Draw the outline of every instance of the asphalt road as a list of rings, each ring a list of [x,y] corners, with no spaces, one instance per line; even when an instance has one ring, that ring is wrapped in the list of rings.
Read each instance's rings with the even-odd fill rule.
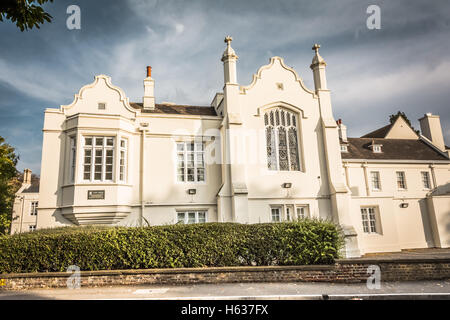
[[[98,287],[94,288],[84,287],[77,289],[58,288],[54,289],[38,289],[22,291],[0,291],[0,300],[13,299],[32,300],[36,299],[89,300],[131,299],[146,300],[160,299],[164,300],[175,299],[197,300],[206,299],[216,300],[239,299],[269,299],[273,300],[288,299],[350,299],[354,298],[367,299],[445,299],[450,300],[450,279],[439,281],[422,281],[381,283],[381,289],[368,289],[365,283],[359,284],[313,283],[251,283],[209,284],[166,286],[128,286]]]

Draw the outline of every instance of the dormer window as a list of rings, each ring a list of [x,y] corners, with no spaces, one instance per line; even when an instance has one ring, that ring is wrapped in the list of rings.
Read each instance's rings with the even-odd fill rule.
[[[380,144],[378,144],[373,141],[372,140],[372,144],[369,147],[371,148],[373,153],[381,153],[382,151],[382,145]]]
[[[340,147],[340,151],[343,152],[348,152],[348,146],[344,144],[341,144]]]
[[[373,145],[372,149],[374,153],[380,153],[382,152],[381,145]]]

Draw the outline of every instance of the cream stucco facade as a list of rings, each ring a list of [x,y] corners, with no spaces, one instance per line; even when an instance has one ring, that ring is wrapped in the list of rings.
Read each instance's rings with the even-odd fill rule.
[[[127,226],[172,224],[179,222],[223,222],[256,223],[290,220],[304,216],[334,220],[342,226],[346,235],[345,255],[352,257],[370,252],[393,251],[409,248],[450,247],[450,161],[443,141],[439,118],[425,114],[421,122],[428,132],[424,136],[416,134],[401,116],[383,137],[347,138],[345,126],[333,117],[332,104],[325,73],[326,63],[319,53],[319,45],[313,47],[315,52],[311,66],[315,87],[308,90],[298,74],[279,57],[271,58],[269,64],[260,68],[248,86],[238,85],[236,74],[237,56],[231,46],[231,38],[226,37],[227,46],[222,58],[224,69],[224,88],[213,99],[210,108],[155,103],[155,83],[149,67],[144,83],[143,103],[131,103],[122,89],[112,84],[109,76],[97,75],[94,82],[81,88],[72,104],[45,110],[40,188],[38,194],[39,206],[36,224],[37,229],[70,225],[102,224]],[[402,155],[398,146],[416,145],[426,149],[424,156]]]

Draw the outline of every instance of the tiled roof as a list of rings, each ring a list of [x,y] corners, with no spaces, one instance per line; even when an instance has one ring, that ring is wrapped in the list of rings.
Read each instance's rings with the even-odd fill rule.
[[[40,183],[39,185],[39,180],[35,181],[28,187],[29,188],[23,190],[22,193],[39,193],[39,189]]]
[[[384,138],[391,128],[393,124],[390,124],[383,127],[369,133],[361,137],[362,138]]]
[[[437,151],[420,139],[391,139],[357,138],[348,138],[348,152],[341,152],[342,159],[349,159],[392,160],[450,160],[445,156]],[[375,144],[382,144],[382,153],[374,153],[369,147],[372,143],[373,140]]]
[[[142,113],[168,114],[191,115],[217,116],[216,112],[214,108],[209,106],[197,106],[183,105],[161,104],[155,104],[155,110],[149,110],[143,109],[143,103],[129,103],[133,108],[140,109]]]

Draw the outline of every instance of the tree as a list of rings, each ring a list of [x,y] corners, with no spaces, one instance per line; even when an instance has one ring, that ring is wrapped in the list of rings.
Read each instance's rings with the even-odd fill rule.
[[[0,21],[3,21],[3,17],[15,23],[18,28],[23,32],[25,30],[31,29],[35,27],[39,29],[40,27],[39,25],[44,23],[45,21],[50,22],[53,17],[48,13],[44,11],[44,10],[41,6],[47,2],[53,2],[53,0],[1,0],[0,5]]]
[[[12,210],[15,194],[20,186],[20,182],[18,180],[18,172],[16,168],[16,165],[19,158],[15,153],[15,149],[5,142],[4,138],[0,136],[0,234],[4,234],[9,233],[10,223],[11,225]]]

